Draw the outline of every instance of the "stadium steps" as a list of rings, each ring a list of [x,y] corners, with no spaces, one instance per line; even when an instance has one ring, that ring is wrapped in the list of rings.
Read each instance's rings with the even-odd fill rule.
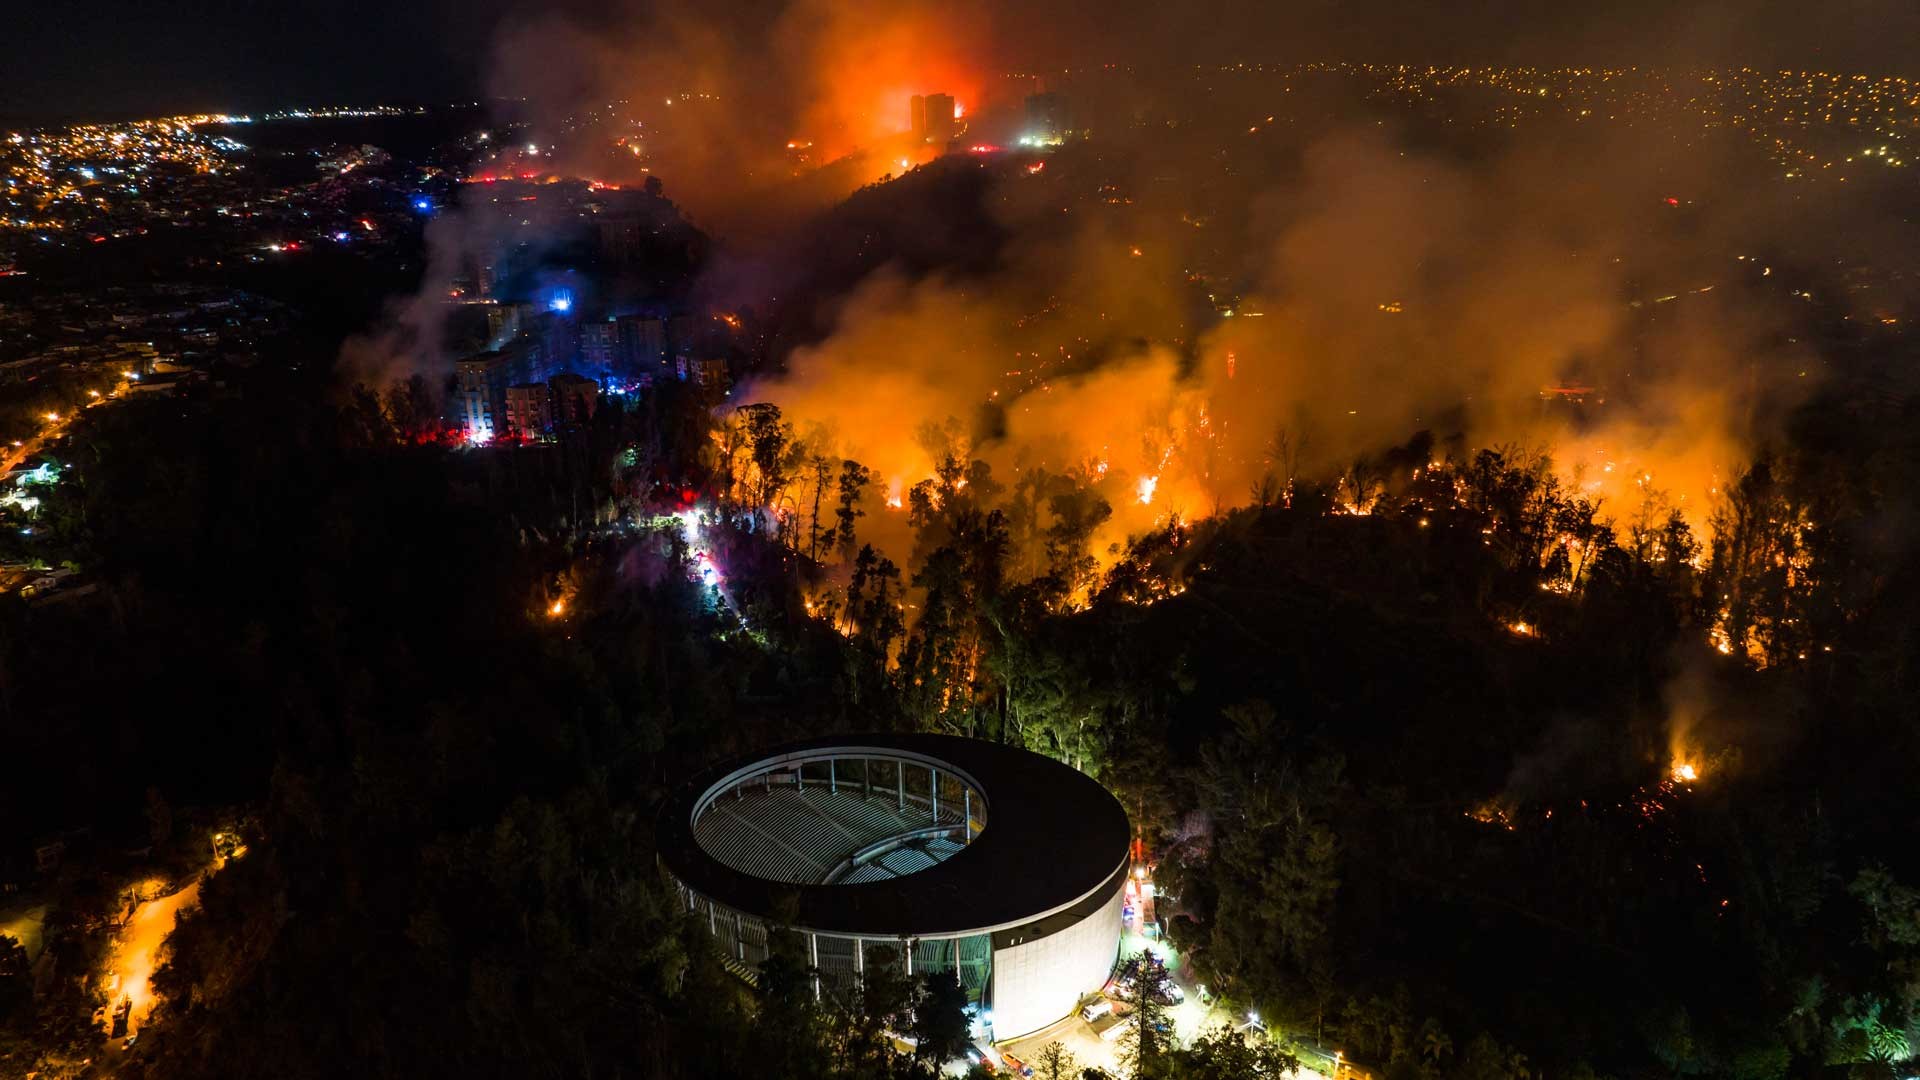
[[[725,864],[766,879],[808,884],[820,881],[850,853],[891,836],[927,825],[925,812],[911,806],[902,814],[889,799],[865,798],[854,784],[840,791],[829,791],[822,785],[809,785],[804,791],[790,786],[744,790],[739,798],[723,794],[695,823],[696,838],[701,847]],[[960,849],[958,842],[939,837],[913,848],[901,848],[849,873],[844,882],[872,881],[925,869]],[[951,823],[959,824],[960,813],[951,814]]]

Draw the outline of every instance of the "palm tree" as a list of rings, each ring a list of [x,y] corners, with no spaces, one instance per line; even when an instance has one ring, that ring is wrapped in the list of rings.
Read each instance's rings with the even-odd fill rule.
[[[1450,1038],[1435,1019],[1429,1018],[1423,1025],[1421,1035],[1422,1055],[1428,1062],[1437,1067],[1442,1059],[1452,1054],[1453,1046]]]

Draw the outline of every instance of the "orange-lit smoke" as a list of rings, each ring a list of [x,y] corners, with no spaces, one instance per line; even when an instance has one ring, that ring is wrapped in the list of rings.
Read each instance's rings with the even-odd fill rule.
[[[1285,469],[1324,479],[1424,428],[1474,447],[1514,444],[1548,450],[1565,482],[1604,502],[1601,516],[1627,520],[1655,500],[1678,507],[1700,532],[1718,490],[1773,423],[1753,406],[1780,370],[1814,368],[1734,294],[1748,265],[1731,260],[1756,220],[1780,220],[1733,207],[1668,236],[1649,226],[1637,187],[1703,191],[1736,166],[1703,151],[1666,150],[1618,129],[1511,149],[1475,163],[1409,146],[1372,122],[1308,140],[1297,157],[1230,199],[1251,208],[1243,229],[1204,224],[1221,206],[1171,205],[1219,183],[1221,155],[1157,132],[1102,157],[1097,176],[1068,158],[1004,171],[996,203],[1011,241],[997,272],[981,279],[870,277],[840,305],[832,334],[789,357],[788,373],[734,396],[780,404],[803,429],[821,428],[882,478],[873,512],[934,470],[922,427],[954,419],[1005,484],[1032,467],[1090,477],[1115,511],[1100,547],[1162,519],[1241,504],[1276,471],[1276,446],[1286,447]],[[950,92],[961,115],[978,116],[991,84],[983,16],[925,2],[870,6],[799,0],[756,22],[692,7],[651,12],[607,33],[547,22],[505,36],[497,92],[528,95],[555,117],[577,115],[585,103],[681,97],[645,121],[646,161],[704,225],[731,214],[785,214],[930,160],[933,150],[902,138],[913,93]],[[1241,294],[1232,315],[1192,312],[1194,280]],[[1157,217],[1101,210],[1152,193],[1170,202]],[[810,144],[810,176],[796,179],[790,144]],[[1111,186],[1117,194],[1090,204],[1085,193]],[[812,180],[811,201],[784,197]],[[1552,390],[1591,385],[1587,396]]]
[[[1308,446],[1309,465],[1338,470],[1344,456],[1391,444],[1415,429],[1461,430],[1477,445],[1517,444],[1548,449],[1562,477],[1616,515],[1627,515],[1652,491],[1663,492],[1700,530],[1722,479],[1751,453],[1755,419],[1749,412],[1755,365],[1805,367],[1760,341],[1769,327],[1707,291],[1686,293],[1739,275],[1740,263],[1674,271],[1683,284],[1649,329],[1637,321],[1654,288],[1637,295],[1628,270],[1662,281],[1626,248],[1626,222],[1580,219],[1606,200],[1536,183],[1554,164],[1524,155],[1475,172],[1410,153],[1371,134],[1336,138],[1312,147],[1294,205],[1303,209],[1281,232],[1251,305],[1261,317],[1228,319],[1206,339],[1198,372],[1232,452],[1226,463],[1244,487],[1269,465],[1254,451],[1279,425]],[[1577,402],[1543,391],[1570,382],[1599,385]],[[1638,352],[1622,345],[1629,331],[1645,335]]]
[[[1668,260],[1659,244],[1629,245],[1644,232],[1593,192],[1614,179],[1590,174],[1577,185],[1541,186],[1540,177],[1571,172],[1570,164],[1522,154],[1470,169],[1369,132],[1324,138],[1307,149],[1301,173],[1266,197],[1272,212],[1256,216],[1255,271],[1234,315],[1184,315],[1183,270],[1212,239],[1191,229],[1146,236],[1093,216],[1059,227],[1065,193],[1045,175],[1009,169],[998,192],[1014,243],[1002,270],[986,280],[874,278],[841,309],[834,333],[791,357],[787,376],[745,388],[744,400],[772,400],[802,425],[821,424],[898,491],[932,474],[919,427],[953,418],[978,434],[973,450],[1005,485],[1031,467],[1088,476],[1115,511],[1095,553],[1176,513],[1188,519],[1246,502],[1286,446],[1301,474],[1328,480],[1359,455],[1378,452],[1422,429],[1462,437],[1467,449],[1510,444],[1549,451],[1561,476],[1624,527],[1652,499],[1681,510],[1700,534],[1723,480],[1749,458],[1771,419],[1754,408],[1757,391],[1810,364],[1769,322],[1729,295],[1746,267],[1704,243],[1716,259]],[[1593,384],[1585,397],[1545,391]]]
[[[769,201],[788,212],[822,205],[882,176],[926,161],[932,152],[906,143],[911,95],[944,92],[956,97],[957,111],[975,111],[988,86],[984,11],[925,2],[862,4],[793,0],[768,18],[763,9],[746,15],[689,3],[650,6],[591,27],[557,16],[508,25],[496,45],[491,86],[503,99],[523,99],[540,138],[560,144],[559,165],[576,174],[634,183],[643,171],[658,174],[701,223],[746,229]],[[621,118],[617,126],[576,128],[575,118],[598,111]],[[605,145],[617,132],[639,151],[606,156]],[[807,143],[808,162],[797,179],[793,152]]]
[[[823,141],[830,159],[907,131],[910,99],[914,94],[947,93],[956,98],[955,117],[962,116],[967,103],[980,100],[985,83],[986,60],[978,54],[980,27],[970,24],[973,17],[957,6],[916,3],[866,7],[812,1],[790,9],[791,33],[811,54],[799,123],[801,135]]]

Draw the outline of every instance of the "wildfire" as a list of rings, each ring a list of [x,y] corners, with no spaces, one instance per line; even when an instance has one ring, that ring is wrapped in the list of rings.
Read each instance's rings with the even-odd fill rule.
[[[1517,636],[1526,637],[1534,637],[1538,635],[1538,628],[1533,624],[1523,621],[1516,621],[1508,624],[1508,629]]]
[[[1159,480],[1158,476],[1148,476],[1140,479],[1135,487],[1138,500],[1142,505],[1148,505],[1152,503]]]
[[[1671,776],[1674,781],[1684,783],[1691,783],[1697,780],[1699,776],[1698,770],[1694,764],[1684,761],[1677,761],[1672,765]]]
[[[1512,816],[1507,809],[1494,802],[1487,802],[1468,811],[1464,815],[1472,820],[1485,824],[1497,826],[1508,831],[1515,831],[1515,826]]]
[[[557,598],[548,605],[547,613],[550,618],[559,618],[564,615],[566,608],[566,603],[564,598]]]

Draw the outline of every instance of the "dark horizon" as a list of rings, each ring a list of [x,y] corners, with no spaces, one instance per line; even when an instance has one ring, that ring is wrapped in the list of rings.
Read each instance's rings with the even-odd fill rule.
[[[1636,0],[1597,13],[1548,10],[1510,0],[1450,9],[1440,5],[1383,6],[1363,13],[1322,1],[1276,10],[1236,0],[1199,12],[1131,3],[1097,15],[1072,0],[1051,0],[1037,5],[995,6],[953,17],[954,31],[989,38],[1009,69],[1086,66],[1109,62],[1174,67],[1199,62],[1287,63],[1325,61],[1420,64],[1780,68],[1888,75],[1920,73],[1908,44],[1920,34],[1920,10],[1888,0],[1858,0],[1812,23],[1802,7],[1768,0],[1720,3],[1676,14],[1671,6]],[[516,29],[534,21],[565,20],[591,40],[671,23],[685,5],[664,2],[523,4],[510,0],[424,0],[342,13],[335,5],[294,0],[270,10],[231,12],[207,0],[188,0],[163,14],[150,6],[109,0],[82,13],[27,22],[10,43],[9,76],[0,86],[0,121],[20,124],[321,105],[440,104],[482,99]],[[803,7],[771,0],[740,0],[721,15],[745,35]]]

